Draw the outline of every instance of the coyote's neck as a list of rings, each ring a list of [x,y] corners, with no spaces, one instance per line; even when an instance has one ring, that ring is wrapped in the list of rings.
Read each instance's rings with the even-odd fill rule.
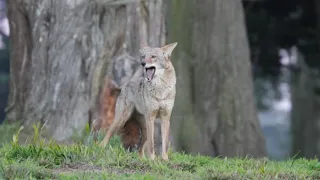
[[[165,69],[162,76],[156,77],[153,82],[152,85],[159,86],[162,88],[164,87],[162,86],[173,87],[174,87],[176,83],[176,77],[174,68],[172,64],[170,62],[170,64],[169,68]]]
[[[163,76],[153,79],[147,87],[148,91],[149,94],[159,100],[162,100],[167,98],[170,94],[173,95],[175,94],[176,87],[175,89],[176,84],[176,80],[175,71],[173,67],[172,67],[165,69]]]
[[[172,65],[171,63],[170,65],[171,67],[165,70],[164,75],[161,77],[160,78],[164,84],[169,86],[174,87],[176,84],[176,79],[175,70]]]

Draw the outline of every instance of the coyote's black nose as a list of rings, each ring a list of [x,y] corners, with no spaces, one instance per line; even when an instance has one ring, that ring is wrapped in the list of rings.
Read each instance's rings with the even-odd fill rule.
[[[141,62],[141,65],[144,66],[146,65],[146,62]]]

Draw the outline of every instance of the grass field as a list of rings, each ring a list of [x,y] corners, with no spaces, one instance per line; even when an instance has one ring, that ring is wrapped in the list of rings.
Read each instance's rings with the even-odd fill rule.
[[[100,148],[89,136],[78,143],[67,145],[58,144],[53,141],[46,141],[40,137],[37,128],[34,128],[35,132],[29,143],[25,144],[18,143],[19,135],[19,131],[10,137],[8,132],[6,137],[10,139],[10,141],[2,139],[2,145],[0,149],[0,179],[105,179],[143,179],[147,180],[152,179],[205,179],[320,179],[320,163],[316,160],[297,159],[279,162],[265,159],[231,158],[212,158],[199,155],[195,156],[179,153],[169,152],[170,162],[163,162],[160,157],[154,161],[138,158],[137,153],[129,153],[122,148],[119,143],[119,137],[114,137],[107,148]],[[0,128],[0,136],[4,137],[3,131],[11,130],[7,127],[5,128]]]

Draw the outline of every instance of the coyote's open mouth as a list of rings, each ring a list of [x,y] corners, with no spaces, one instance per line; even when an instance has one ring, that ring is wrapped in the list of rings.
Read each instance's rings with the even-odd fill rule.
[[[147,81],[151,81],[153,79],[156,69],[154,66],[150,66],[152,67],[147,67],[145,68],[146,72]]]

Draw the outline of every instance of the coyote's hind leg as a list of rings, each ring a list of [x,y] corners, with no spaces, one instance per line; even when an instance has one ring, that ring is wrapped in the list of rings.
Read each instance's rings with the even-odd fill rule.
[[[140,126],[141,130],[141,139],[138,150],[138,154],[140,157],[144,157],[146,155],[144,154],[146,145],[147,137],[146,121],[144,116],[143,115],[139,115],[137,118],[139,121]]]
[[[103,147],[107,144],[114,133],[124,126],[124,125],[128,120],[133,112],[134,108],[134,107],[133,103],[121,98],[119,98],[117,102],[115,113],[115,117],[109,129],[108,130],[106,135],[102,142],[101,141],[100,146],[104,146]]]

